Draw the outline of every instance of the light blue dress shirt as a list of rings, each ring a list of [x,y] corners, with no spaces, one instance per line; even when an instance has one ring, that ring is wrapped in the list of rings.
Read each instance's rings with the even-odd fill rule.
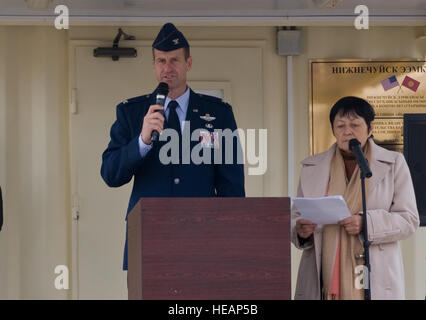
[[[190,92],[190,88],[188,86],[186,90],[180,97],[174,100],[180,105],[176,109],[176,111],[180,121],[182,134],[184,127],[184,122],[186,118],[186,115],[189,103]],[[139,138],[139,151],[143,159],[149,151],[150,151],[152,147],[152,143],[148,145],[144,143],[140,133]],[[165,103],[165,107],[164,111],[165,113],[165,117],[167,120],[170,112],[170,110],[168,107],[169,102],[173,100],[167,97]]]

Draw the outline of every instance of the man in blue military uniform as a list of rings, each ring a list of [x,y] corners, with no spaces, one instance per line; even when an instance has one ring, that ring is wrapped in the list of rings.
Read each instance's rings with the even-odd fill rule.
[[[211,163],[195,163],[191,160],[187,164],[182,159],[189,156],[194,147],[201,142],[202,152],[212,152],[223,140],[213,133],[218,129],[235,131],[237,127],[231,106],[214,97],[194,93],[187,85],[186,76],[192,65],[188,42],[180,31],[170,22],[163,26],[153,44],[153,64],[157,81],[168,83],[169,91],[164,106],[156,105],[156,90],[151,94],[126,100],[117,106],[117,118],[111,129],[111,141],[102,156],[101,176],[109,187],[118,187],[128,183],[134,176],[134,183],[127,214],[142,197],[245,197],[243,163],[237,163],[237,153],[241,150],[237,142],[238,138],[232,141],[232,163],[223,160],[214,162],[213,155]],[[179,154],[179,164],[165,164],[160,152],[167,142],[161,140],[154,143],[151,140],[153,129],[161,133],[165,128],[174,128],[179,131],[179,138],[185,137],[184,130],[190,130],[190,137],[194,131],[202,129],[203,133],[198,135],[200,141],[189,141],[189,155]],[[127,241],[126,241],[123,270],[127,270]],[[179,142],[180,148],[185,142]]]

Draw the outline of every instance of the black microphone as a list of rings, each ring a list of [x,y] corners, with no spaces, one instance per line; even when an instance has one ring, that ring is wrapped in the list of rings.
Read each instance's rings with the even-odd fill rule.
[[[355,156],[357,160],[358,165],[361,171],[361,175],[362,175],[367,178],[370,178],[372,175],[371,169],[369,167],[368,161],[365,157],[362,151],[360,142],[356,139],[354,138],[349,141],[349,147],[351,151]]]
[[[164,82],[160,82],[157,88],[156,103],[158,105],[164,106],[169,90],[168,84]],[[153,130],[151,134],[151,141],[156,143],[159,139],[159,133],[157,130]],[[164,117],[164,112],[159,111],[157,111],[162,113]]]

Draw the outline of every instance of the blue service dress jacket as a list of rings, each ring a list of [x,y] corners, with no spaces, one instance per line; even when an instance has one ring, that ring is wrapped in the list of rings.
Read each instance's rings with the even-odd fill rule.
[[[195,147],[202,152],[211,152],[211,163],[194,164],[191,159],[188,164],[162,164],[159,155],[161,148],[168,142],[159,140],[143,159],[140,154],[138,140],[142,129],[143,119],[151,105],[156,103],[156,91],[151,94],[129,99],[119,104],[116,109],[116,120],[112,126],[110,133],[111,139],[102,156],[101,176],[109,187],[119,187],[129,182],[134,176],[134,183],[127,211],[127,215],[139,200],[146,197],[245,197],[244,180],[244,169],[242,161],[237,161],[242,148],[237,144],[238,138],[232,139],[232,148],[225,148],[225,138],[219,139],[219,146],[222,152],[222,161],[215,161],[214,151],[215,153],[214,143],[200,149],[201,136],[198,141],[190,141],[190,151]],[[194,130],[201,129],[214,137],[213,132],[218,129],[222,130],[229,129],[233,132],[238,128],[230,105],[217,98],[205,95],[198,94],[190,90],[189,104],[187,109],[185,130],[190,129],[190,136],[197,136],[198,131],[193,135]],[[126,240],[123,269],[127,271],[127,238]],[[226,157],[226,150],[233,152],[232,163]],[[163,128],[167,128],[167,121],[165,120]]]

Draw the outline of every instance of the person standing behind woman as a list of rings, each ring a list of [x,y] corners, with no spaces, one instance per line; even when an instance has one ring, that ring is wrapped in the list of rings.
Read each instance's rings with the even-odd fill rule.
[[[374,143],[372,133],[375,114],[371,105],[366,101],[357,97],[344,97],[337,101],[330,111],[330,122],[336,141],[328,151],[303,159],[297,197],[315,197],[340,195],[344,197],[352,216],[334,225],[326,225],[321,228],[311,221],[300,218],[300,214],[295,211],[292,215],[292,243],[303,252],[299,268],[295,295],[295,299],[356,300],[364,299],[364,289],[357,288],[356,281],[359,276],[355,271],[356,266],[364,264],[362,224],[363,219],[367,219],[368,237],[371,242],[370,251],[370,269],[371,299],[404,299],[405,294],[403,265],[399,241],[410,237],[419,226],[419,218],[411,176],[404,157],[401,153],[390,151],[378,146]],[[349,141],[354,138],[359,141],[373,173],[372,178],[366,180],[367,217],[363,217],[362,211],[361,183],[359,170],[355,157],[349,149]]]

